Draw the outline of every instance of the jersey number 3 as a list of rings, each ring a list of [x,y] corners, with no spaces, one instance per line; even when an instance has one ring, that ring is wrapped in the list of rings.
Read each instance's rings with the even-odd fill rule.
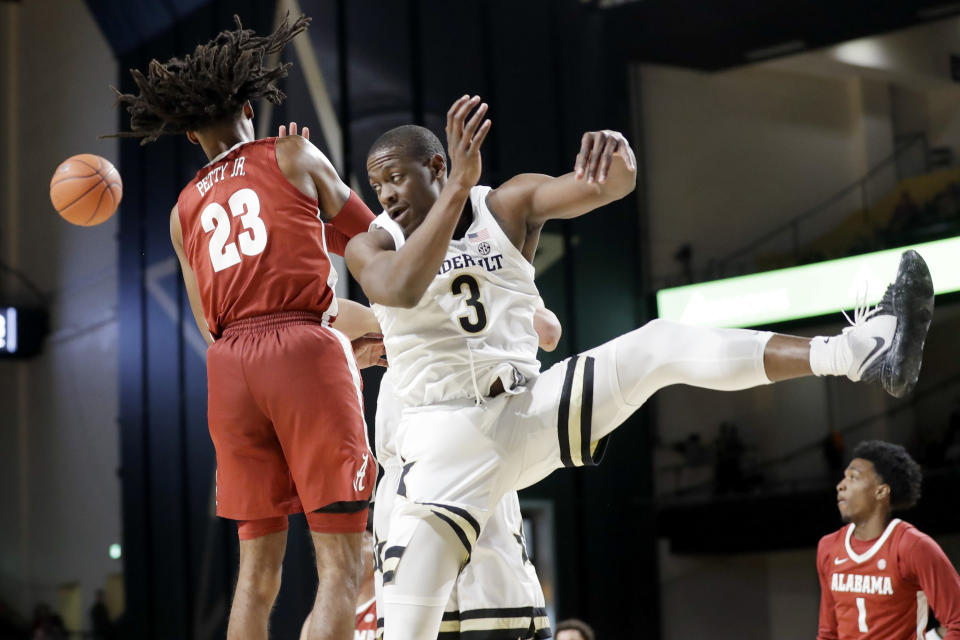
[[[260,215],[260,201],[256,192],[248,188],[243,188],[233,193],[228,199],[229,215],[224,207],[218,203],[211,203],[204,208],[201,214],[201,222],[203,230],[208,233],[213,232],[209,242],[209,252],[214,271],[219,272],[241,262],[240,252],[246,255],[257,255],[263,251],[267,242],[267,230]],[[237,243],[227,242],[231,231],[231,215],[235,217],[239,216],[244,229],[237,237]]]
[[[452,292],[455,296],[464,295],[464,288],[467,287],[467,297],[465,302],[468,306],[472,307],[475,315],[475,320],[471,318],[469,314],[458,317],[459,323],[464,330],[470,333],[477,333],[483,330],[487,323],[487,319],[484,306],[480,301],[480,292],[479,285],[475,277],[471,275],[463,274],[457,277],[452,281],[451,288]]]

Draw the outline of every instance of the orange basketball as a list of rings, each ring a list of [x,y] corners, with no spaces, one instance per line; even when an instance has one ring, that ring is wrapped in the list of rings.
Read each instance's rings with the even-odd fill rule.
[[[99,156],[91,154],[79,154],[69,158],[59,165],[51,179],[50,188],[50,196],[54,207],[63,218],[73,224],[83,226],[91,226],[99,224],[110,218],[119,205],[122,195],[122,182],[118,172],[111,162]]]

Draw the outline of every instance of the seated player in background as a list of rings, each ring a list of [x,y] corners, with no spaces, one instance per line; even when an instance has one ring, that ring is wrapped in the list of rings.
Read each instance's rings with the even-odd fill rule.
[[[945,640],[960,640],[960,576],[937,543],[913,526],[891,515],[893,511],[912,507],[920,497],[922,475],[920,467],[901,446],[881,441],[864,441],[857,446],[837,488],[838,510],[846,526],[822,538],[818,544],[817,565],[821,588],[818,640],[850,640],[864,638],[883,640],[913,640],[923,638],[927,626],[928,604],[946,630]]]
[[[131,131],[120,135],[141,137],[148,143],[165,134],[183,134],[202,149],[210,162],[186,185],[170,214],[170,231],[198,328],[207,340],[208,422],[217,457],[217,515],[238,521],[240,567],[227,633],[228,640],[267,640],[269,615],[279,590],[289,514],[304,511],[311,530],[318,572],[318,589],[307,637],[313,640],[347,640],[353,636],[357,595],[361,580],[361,544],[376,469],[366,436],[358,367],[350,342],[332,323],[354,338],[378,329],[369,311],[357,304],[339,306],[333,290],[338,276],[330,263],[323,221],[328,221],[347,238],[365,230],[374,216],[339,177],[327,157],[301,136],[255,140],[251,101],[262,97],[279,104],[285,96],[276,85],[290,64],[265,64],[310,23],[304,15],[291,24],[286,18],[272,34],[262,37],[242,28],[222,32],[184,58],[150,63],[147,73],[132,72],[140,93],[118,95],[131,117]],[[367,350],[368,364],[377,358]]]

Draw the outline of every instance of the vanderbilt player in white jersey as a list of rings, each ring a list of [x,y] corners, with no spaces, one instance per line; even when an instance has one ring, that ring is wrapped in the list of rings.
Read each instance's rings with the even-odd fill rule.
[[[370,181],[386,211],[367,232],[352,239],[346,251],[347,264],[369,298],[380,321],[397,394],[404,406],[395,441],[403,466],[382,557],[385,640],[432,640],[437,637],[448,596],[484,525],[503,495],[537,482],[559,467],[596,464],[608,435],[660,388],[679,383],[720,390],[736,390],[808,375],[846,375],[851,379],[878,382],[895,397],[905,394],[916,383],[933,305],[933,287],[925,262],[914,252],[905,252],[896,279],[876,308],[855,313],[853,325],[834,337],[803,338],[758,331],[691,327],[659,320],[540,372],[530,344],[535,344],[532,252],[546,220],[577,217],[629,194],[636,184],[636,160],[624,136],[611,130],[585,133],[572,172],[559,177],[522,173],[495,189],[474,186],[481,173],[480,146],[492,126],[478,97],[463,96],[448,110],[446,131],[451,168],[449,177],[442,146],[426,129],[406,127],[386,133],[373,146],[366,161]]]
[[[507,638],[511,640],[539,640],[552,637],[544,596],[534,567],[528,556],[522,526],[522,516],[516,491],[509,491],[497,504],[473,547],[470,560],[459,574],[444,611],[437,640]],[[375,555],[381,559],[388,539],[390,516],[403,467],[400,457],[395,452],[393,439],[400,419],[400,405],[394,392],[391,380],[392,375],[389,369],[382,379],[376,413],[377,460],[385,470],[377,485],[374,517]],[[378,561],[375,580],[378,602],[383,602],[383,574]],[[382,637],[383,621],[380,617],[378,630]]]
[[[527,554],[517,491],[509,491],[498,503],[473,547],[469,563],[460,572],[444,611],[438,640],[459,640],[463,637],[478,639],[541,640],[552,636],[543,592],[535,569]],[[375,553],[379,559],[388,538],[390,516],[403,465],[396,451],[395,438],[402,406],[394,390],[392,371],[388,370],[382,377],[376,406],[375,431],[377,460],[384,472],[377,484],[375,501],[378,510],[374,514],[374,535]],[[562,329],[555,315],[539,301],[533,318],[540,349],[553,352],[559,341]],[[382,602],[383,574],[377,561],[375,579],[378,601]],[[383,621],[378,619],[378,637],[382,637]]]

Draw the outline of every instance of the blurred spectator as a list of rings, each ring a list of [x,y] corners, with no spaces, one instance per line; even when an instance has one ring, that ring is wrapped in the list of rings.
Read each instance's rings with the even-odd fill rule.
[[[684,464],[689,467],[695,467],[704,465],[708,463],[708,452],[706,448],[703,444],[699,433],[690,433],[685,440],[674,443],[671,447],[677,452],[684,456]]]
[[[46,603],[40,603],[35,607],[31,638],[34,640],[66,640],[67,636],[63,622],[60,616],[54,613]]]
[[[96,600],[90,612],[92,632],[94,640],[111,640],[114,636],[113,631],[113,627],[105,600],[105,594],[102,589],[98,589],[96,593]]]
[[[674,259],[681,264],[684,280],[686,283],[690,283],[694,282],[694,278],[692,266],[692,246],[689,242],[680,246],[674,254]]]
[[[823,442],[823,450],[827,465],[832,477],[840,475],[845,463],[845,444],[843,434],[833,429],[825,438]]]
[[[743,443],[739,436],[736,425],[725,422],[720,424],[720,430],[716,444],[715,495],[722,495],[741,490],[744,484],[744,480],[742,468],[742,459],[745,448]]]
[[[595,640],[596,636],[592,628],[586,623],[578,619],[568,619],[559,622],[556,626],[556,635],[555,640]]]
[[[887,234],[891,239],[915,225],[919,220],[921,213],[919,206],[914,202],[909,192],[904,191],[894,210],[890,221],[886,229]]]
[[[942,448],[945,462],[949,464],[960,464],[960,398],[956,398],[949,417],[946,435]]]
[[[4,602],[0,600],[0,640],[27,640],[30,636],[29,629],[25,621],[19,616]]]

